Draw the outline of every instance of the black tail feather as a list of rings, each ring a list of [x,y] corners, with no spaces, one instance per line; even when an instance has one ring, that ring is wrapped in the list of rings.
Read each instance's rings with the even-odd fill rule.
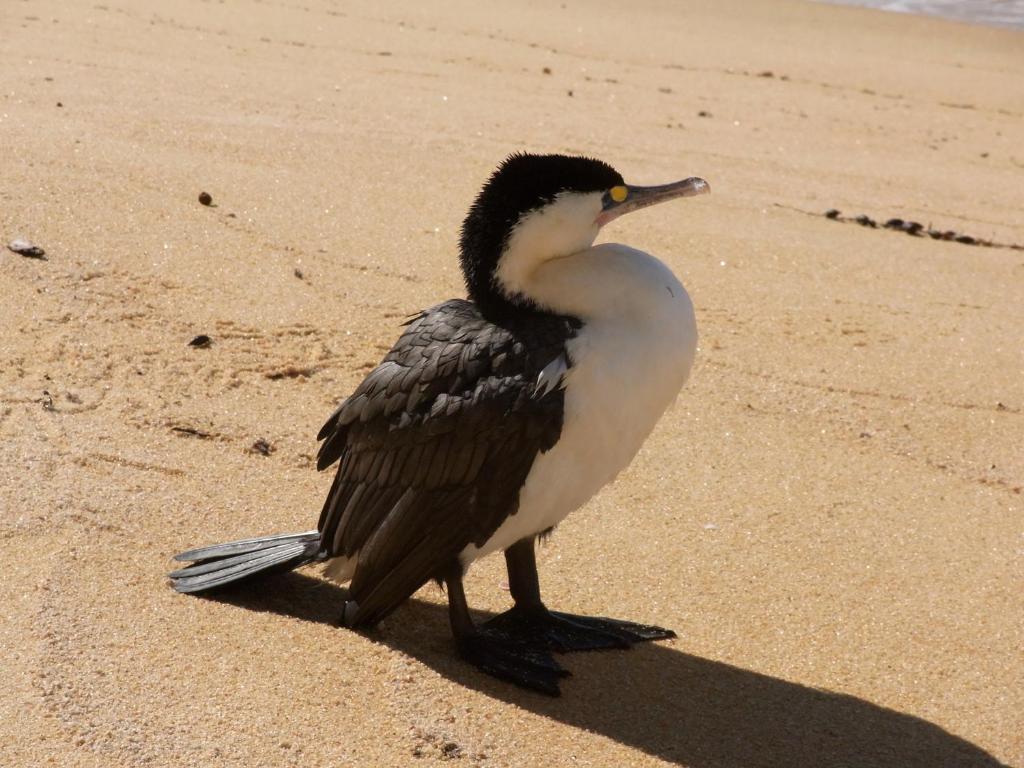
[[[316,530],[304,533],[249,539],[190,550],[176,556],[175,560],[192,561],[193,565],[171,572],[169,576],[176,591],[188,593],[198,592],[212,589],[268,572],[289,570],[317,559],[320,551],[320,535]]]
[[[319,541],[319,532],[314,530],[296,534],[285,534],[239,540],[221,544],[197,548],[177,554],[173,559],[177,561],[195,562],[245,553],[254,552],[292,541]]]

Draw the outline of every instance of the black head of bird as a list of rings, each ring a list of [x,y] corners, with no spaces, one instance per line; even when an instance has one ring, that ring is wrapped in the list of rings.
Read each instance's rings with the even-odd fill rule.
[[[605,162],[594,158],[556,154],[542,155],[519,153],[511,155],[496,169],[478,194],[463,223],[460,242],[460,260],[470,297],[487,317],[497,318],[506,313],[536,308],[534,300],[511,288],[519,282],[516,278],[546,261],[586,250],[592,245],[602,227],[622,215],[667,200],[709,192],[709,187],[703,179],[693,177],[660,186],[646,187],[626,184],[619,172]]]

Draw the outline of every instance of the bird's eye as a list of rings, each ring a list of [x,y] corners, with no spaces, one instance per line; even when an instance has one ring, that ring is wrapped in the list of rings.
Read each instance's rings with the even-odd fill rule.
[[[628,187],[621,185],[610,188],[609,195],[614,202],[619,203],[623,202],[628,197]]]

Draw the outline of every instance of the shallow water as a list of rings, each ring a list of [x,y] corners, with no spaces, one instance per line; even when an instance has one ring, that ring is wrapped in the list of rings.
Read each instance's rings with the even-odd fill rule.
[[[822,0],[829,3],[865,6],[887,11],[937,16],[960,21],[1017,28],[1024,30],[1024,0]]]

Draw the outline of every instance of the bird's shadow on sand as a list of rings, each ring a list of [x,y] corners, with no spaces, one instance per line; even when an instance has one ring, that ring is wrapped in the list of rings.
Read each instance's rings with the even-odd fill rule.
[[[414,599],[369,635],[379,642],[408,654],[456,683],[580,729],[594,732],[659,758],[695,768],[758,768],[771,766],[904,768],[993,767],[1004,765],[978,747],[922,719],[879,706],[853,696],[816,689],[681,652],[672,644],[644,644],[626,652],[599,652],[558,657],[574,675],[563,682],[563,697],[552,698],[520,689],[484,675],[454,655],[445,606]],[[265,580],[255,589],[231,588],[209,597],[256,611],[267,611],[311,622],[337,624],[345,594],[343,588],[296,572]],[[344,642],[345,629],[339,627],[339,642]]]

